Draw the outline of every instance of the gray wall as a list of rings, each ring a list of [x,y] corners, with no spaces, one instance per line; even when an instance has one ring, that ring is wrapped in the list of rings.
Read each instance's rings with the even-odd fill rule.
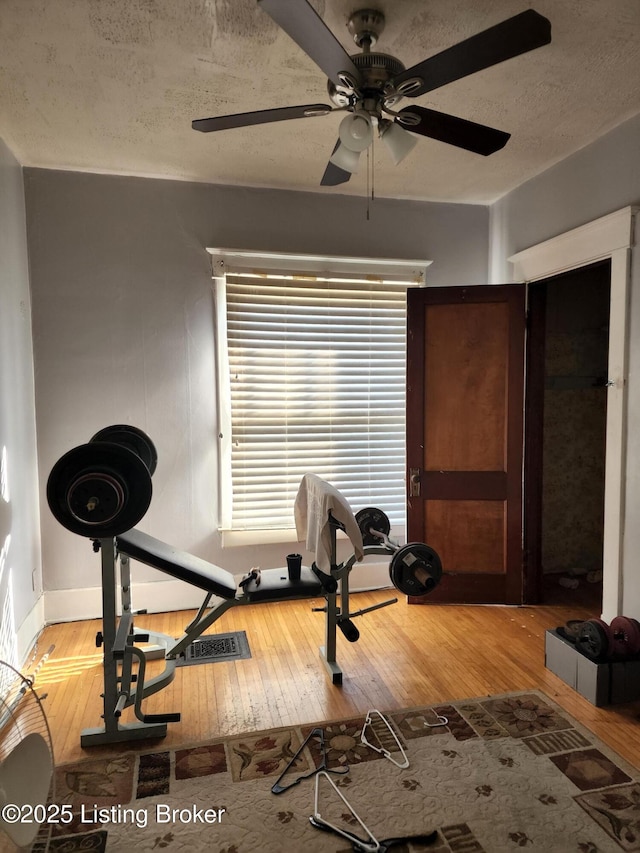
[[[519,187],[494,204],[491,209],[491,231],[490,264],[493,282],[511,282],[511,270],[506,258],[513,254],[627,206],[640,204],[640,116],[636,116],[590,145]]]
[[[3,478],[8,486],[8,502],[0,495],[0,658],[21,664],[34,630],[26,624],[41,593],[42,585],[37,474],[31,315],[22,168],[0,139],[0,452],[5,460]]]
[[[212,281],[206,246],[351,256],[432,259],[427,278],[431,285],[472,285],[487,281],[489,212],[485,207],[376,200],[368,221],[365,200],[352,197],[230,188],[180,182],[25,169],[25,185],[31,273],[45,588],[57,590],[99,586],[98,565],[88,543],[63,529],[52,517],[43,498],[48,471],[64,451],[88,440],[99,428],[112,423],[133,423],[149,433],[160,454],[151,507],[140,528],[238,573],[251,565],[282,565],[283,546],[221,550],[218,533],[216,425]],[[150,571],[135,576],[148,581],[158,578]]]
[[[515,190],[494,205],[491,212],[491,229],[490,264],[492,281],[511,281],[511,271],[507,259],[510,255],[625,207],[640,204],[640,116],[636,116],[594,143]],[[640,551],[640,439],[640,279],[640,250],[636,246],[632,251],[629,316],[629,349],[627,447],[627,474],[625,488],[625,502],[623,564],[623,611],[627,616],[640,617],[640,573],[637,568]]]
[[[367,221],[365,200],[334,195],[278,192],[30,169],[24,171],[33,313],[40,489],[34,489],[35,465],[28,313],[29,292],[22,223],[24,212],[19,166],[5,147],[0,148],[2,240],[2,405],[0,425],[19,469],[24,508],[2,512],[3,531],[22,525],[14,562],[21,565],[14,606],[19,620],[34,601],[30,574],[34,566],[39,584],[37,509],[33,503],[34,490],[41,496],[45,588],[52,591],[99,586],[98,568],[88,543],[64,530],[53,520],[43,497],[48,470],[65,450],[87,440],[100,426],[120,422],[137,424],[151,435],[160,451],[152,506],[141,527],[237,572],[256,561],[263,566],[281,564],[282,546],[222,550],[218,536],[216,418],[211,279],[206,246],[295,252],[432,259],[427,281],[435,286],[511,280],[508,255],[640,200],[640,116],[509,194],[490,208],[376,200]],[[629,473],[627,481],[625,563],[631,567],[640,546],[640,528],[634,516],[640,503],[640,448],[635,438],[640,424],[640,260],[632,281],[629,395]],[[624,597],[632,616],[640,604],[640,582],[628,570]],[[19,366],[11,371],[9,357]]]

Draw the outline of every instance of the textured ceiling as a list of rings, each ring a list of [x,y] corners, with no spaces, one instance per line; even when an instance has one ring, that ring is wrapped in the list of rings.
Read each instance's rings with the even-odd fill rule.
[[[0,0],[0,135],[23,165],[172,178],[217,183],[317,191],[327,194],[365,194],[368,181],[365,167],[344,186],[321,188],[319,182],[335,142],[342,113],[203,135],[191,130],[191,119],[291,105],[328,102],[325,75],[253,0]],[[508,131],[513,135],[505,148],[487,158],[423,138],[400,166],[393,166],[381,144],[374,148],[374,187],[377,196],[488,203],[640,112],[640,0],[437,0],[313,0],[313,5],[350,54],[358,51],[345,26],[350,13],[363,6],[384,11],[387,26],[374,50],[395,55],[407,67],[530,7],[551,19],[553,43],[419,97],[415,103]]]

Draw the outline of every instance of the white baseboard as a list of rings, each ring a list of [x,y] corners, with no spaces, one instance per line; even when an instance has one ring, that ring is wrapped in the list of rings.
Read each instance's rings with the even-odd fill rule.
[[[16,652],[18,664],[18,668],[21,668],[27,660],[37,638],[45,625],[45,605],[44,596],[41,595],[27,615],[18,629],[16,633]]]
[[[152,613],[194,609],[199,607],[205,595],[203,591],[178,580],[170,580],[137,584],[132,582],[132,605],[135,610],[146,610]],[[45,615],[47,624],[102,618],[102,587],[91,587],[65,590],[50,590],[45,593]],[[119,605],[119,594],[117,590],[117,600]]]
[[[203,591],[178,580],[138,583],[132,582],[132,603],[134,610],[144,610],[154,613],[196,609],[200,607],[205,595]],[[40,625],[100,618],[102,614],[101,587],[58,590],[49,590],[44,593],[43,613],[44,617]],[[357,564],[352,568],[350,576],[350,592],[367,591],[391,586],[387,562],[378,562],[368,561],[361,565]]]
[[[355,564],[351,571],[349,582],[350,592],[361,592],[379,589],[387,588],[392,586],[389,573],[389,559],[385,561],[376,561],[368,560],[362,564]]]

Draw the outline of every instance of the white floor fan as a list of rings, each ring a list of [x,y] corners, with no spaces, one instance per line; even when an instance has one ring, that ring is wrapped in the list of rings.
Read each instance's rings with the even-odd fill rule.
[[[48,849],[52,824],[46,819],[54,802],[55,786],[54,762],[51,735],[41,701],[33,687],[33,682],[7,663],[0,661],[0,853],[26,850],[40,853]]]

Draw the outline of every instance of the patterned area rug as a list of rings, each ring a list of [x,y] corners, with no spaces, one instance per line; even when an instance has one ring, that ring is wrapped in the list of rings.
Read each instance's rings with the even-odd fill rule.
[[[341,794],[377,840],[438,831],[432,845],[404,844],[391,848],[399,853],[426,850],[454,853],[496,853],[521,850],[593,853],[640,850],[640,773],[612,752],[541,693],[533,691],[389,713],[410,765],[404,768],[360,741],[364,717],[319,724],[324,731],[326,767],[335,772],[320,776],[318,811],[327,821],[365,839],[366,834],[339,795]],[[349,839],[313,828],[309,820],[314,810],[316,777],[309,776],[276,796],[271,789],[306,739],[308,743],[281,783],[283,788],[321,764],[320,738],[309,725],[253,733],[177,750],[138,751],[126,746],[119,758],[90,760],[58,768],[57,789],[59,803],[73,806],[73,823],[57,827],[50,849],[56,853],[83,851],[146,851],[236,853],[346,853],[353,848]],[[387,749],[398,764],[403,762],[393,742],[378,725],[367,739]],[[437,721],[436,713],[448,718],[447,726],[427,728]]]

